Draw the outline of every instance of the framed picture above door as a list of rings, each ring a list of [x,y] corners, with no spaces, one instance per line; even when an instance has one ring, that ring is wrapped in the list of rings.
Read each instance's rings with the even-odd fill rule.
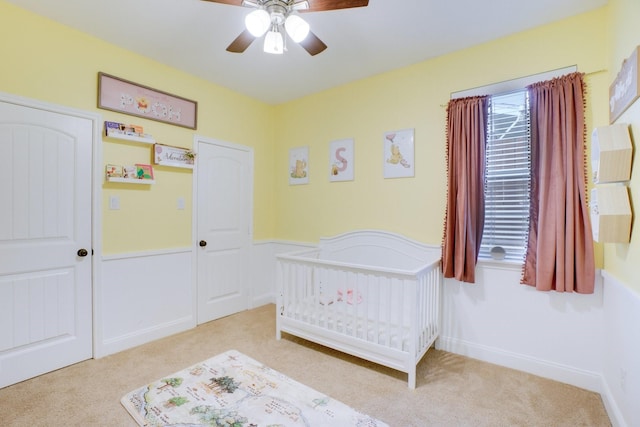
[[[197,102],[139,84],[101,72],[98,72],[98,108],[114,111],[193,129],[197,129]]]

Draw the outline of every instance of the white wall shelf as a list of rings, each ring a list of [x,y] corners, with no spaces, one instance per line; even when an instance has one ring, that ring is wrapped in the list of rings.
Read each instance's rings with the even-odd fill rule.
[[[150,165],[136,163],[135,165],[125,166],[121,165],[107,164],[105,180],[107,182],[132,184],[141,185],[147,185],[155,183],[152,166]],[[142,133],[142,127],[138,127],[133,125],[124,125],[120,123],[105,121],[105,138],[109,139],[152,145],[156,143],[155,139],[150,135]],[[147,179],[140,179],[135,177],[138,173]],[[134,170],[130,171],[126,170],[130,167]]]
[[[602,243],[629,243],[630,237],[632,218],[632,213],[627,186],[615,185],[611,185],[598,187],[591,190],[591,217],[593,236],[595,241]]]
[[[107,131],[106,137],[121,140],[133,142],[148,144],[155,144],[155,139],[150,136],[139,136],[120,133],[113,131]]]
[[[192,164],[188,164],[176,162],[166,161],[159,161],[154,164],[161,166],[167,166],[180,168],[189,169],[194,169],[194,165]]]
[[[131,178],[111,177],[106,177],[106,181],[109,182],[121,183],[136,184],[155,184],[155,180],[151,179],[139,179]]]
[[[629,133],[628,125],[624,124],[614,124],[616,125],[604,126],[595,128],[592,134],[592,163],[593,181],[597,184],[628,181],[631,173],[632,153],[633,149]]]

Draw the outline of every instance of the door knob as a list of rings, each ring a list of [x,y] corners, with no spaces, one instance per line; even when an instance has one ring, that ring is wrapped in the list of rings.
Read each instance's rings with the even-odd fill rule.
[[[201,247],[205,247],[207,244],[207,242],[203,240],[202,239],[199,243],[200,248]]]
[[[86,249],[82,248],[77,251],[77,255],[80,257],[86,257],[88,255],[88,251]]]

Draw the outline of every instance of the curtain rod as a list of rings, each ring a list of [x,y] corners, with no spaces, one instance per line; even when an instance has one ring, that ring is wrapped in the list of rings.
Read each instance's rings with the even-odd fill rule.
[[[577,65],[572,66],[549,71],[544,73],[541,73],[520,78],[513,79],[503,82],[492,85],[481,86],[479,87],[463,91],[451,92],[451,96],[457,93],[471,91],[475,89],[479,89],[485,87],[492,86],[524,79],[542,74],[552,73],[557,72],[570,72],[569,70],[574,67],[575,71],[573,72],[577,72]],[[586,77],[587,76],[603,73],[609,71],[606,69],[600,69],[595,71],[584,73]],[[441,107],[446,108],[449,104],[440,104]],[[504,91],[509,93],[509,90]]]
[[[565,67],[559,68],[515,78],[501,81],[450,93],[450,99],[460,98],[468,96],[472,96],[480,94],[496,94],[510,91],[516,89],[521,89],[528,85],[539,81],[543,81],[548,79],[575,72],[578,70],[577,64]]]

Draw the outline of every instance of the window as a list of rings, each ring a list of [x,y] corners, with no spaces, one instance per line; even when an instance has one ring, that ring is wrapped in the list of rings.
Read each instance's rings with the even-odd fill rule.
[[[576,65],[563,68],[466,90],[452,93],[450,97],[455,98],[482,95],[489,95],[485,186],[485,222],[479,258],[484,259],[492,259],[491,250],[497,246],[505,250],[504,260],[523,261],[526,250],[529,222],[530,160],[530,124],[527,86],[534,83],[548,80],[577,71]]]
[[[488,114],[486,156],[485,199],[485,222],[479,258],[492,258],[492,251],[497,252],[494,257],[502,259],[502,249],[506,260],[523,260],[526,249],[529,219],[530,171],[531,167],[530,146],[530,124],[528,100],[528,93],[525,89],[513,92],[491,96],[488,105]]]

